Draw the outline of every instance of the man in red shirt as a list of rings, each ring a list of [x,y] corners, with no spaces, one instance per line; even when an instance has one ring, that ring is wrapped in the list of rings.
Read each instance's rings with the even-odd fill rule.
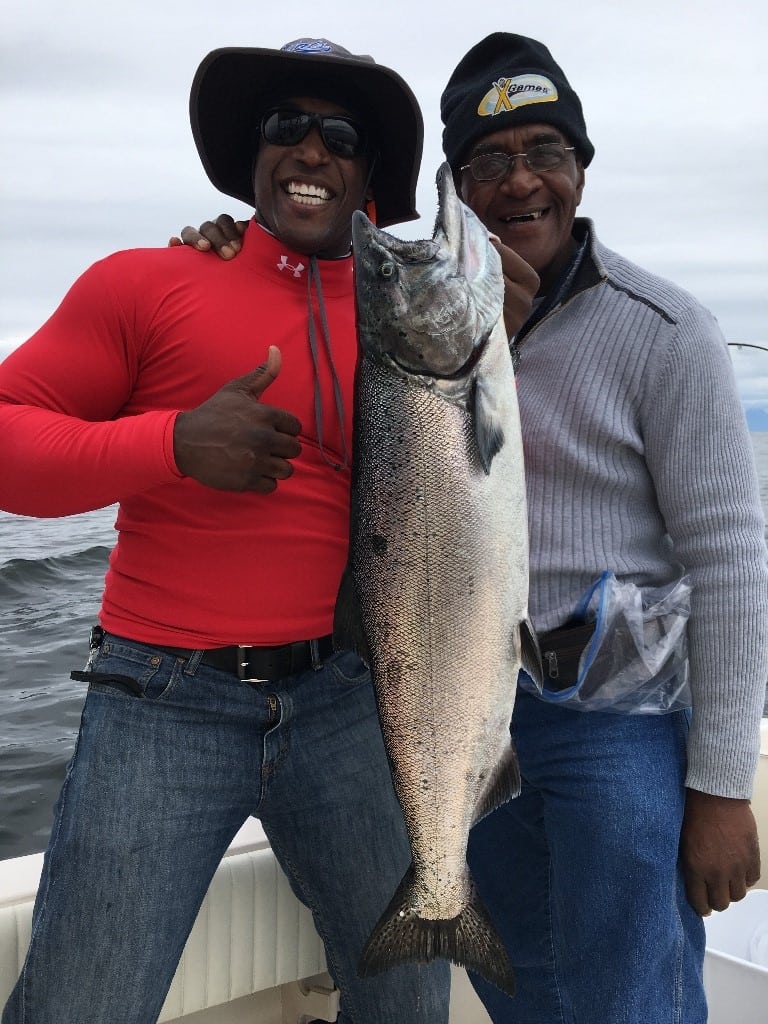
[[[383,226],[415,218],[414,195],[422,145],[422,117],[411,90],[393,71],[324,40],[298,40],[278,50],[225,48],[207,55],[195,77],[190,100],[193,132],[205,169],[219,189],[256,206],[235,267],[183,248],[118,252],[87,269],[43,328],[0,365],[1,508],[25,515],[58,516],[118,503],[117,536],[86,670],[73,675],[90,683],[78,741],[59,800],[35,910],[31,945],[23,971],[2,1016],[2,1024],[146,1024],[157,1019],[190,928],[223,852],[248,815],[258,816],[296,893],[312,910],[341,999],[340,1022],[362,1024],[448,1021],[448,965],[401,967],[364,980],[355,971],[361,948],[409,862],[408,843],[383,749],[369,674],[356,655],[331,650],[333,606],[347,553],[352,394],[357,349],[350,252],[352,211],[363,208]],[[522,308],[535,289],[523,270]]]
[[[541,640],[548,672],[543,695],[521,678],[511,729],[523,781],[521,793],[472,829],[467,857],[476,884],[505,941],[518,983],[513,999],[480,977],[472,979],[494,1023],[702,1024],[707,1014],[702,975],[706,934],[700,917],[742,898],[760,874],[756,821],[748,805],[757,761],[767,666],[768,592],[764,523],[752,450],[724,338],[711,314],[689,294],[601,244],[592,221],[576,215],[594,153],[578,96],[546,46],[525,36],[497,31],[471,47],[453,71],[441,99],[444,149],[463,199],[500,240],[503,261],[518,253],[532,265],[542,282],[532,315],[515,333],[530,535],[530,613]],[[239,248],[239,227],[226,216],[203,226],[209,242],[230,259]],[[659,657],[658,638],[682,626],[688,635],[683,661]],[[583,608],[599,592],[599,628],[584,651]],[[682,571],[691,590],[690,606],[667,601]],[[198,233],[184,229],[186,243],[199,244]]]

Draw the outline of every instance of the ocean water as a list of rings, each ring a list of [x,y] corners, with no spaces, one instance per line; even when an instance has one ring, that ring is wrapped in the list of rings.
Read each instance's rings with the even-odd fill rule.
[[[85,694],[85,684],[70,681],[69,671],[82,668],[87,657],[89,628],[96,620],[109,553],[115,541],[114,507],[64,519],[40,520],[0,513],[0,860],[45,849],[50,828],[51,810],[73,749]]]
[[[49,835],[52,808],[75,742],[86,686],[69,680],[69,671],[82,668],[87,657],[89,629],[96,619],[109,552],[114,542],[115,507],[57,520],[36,520],[0,512],[0,860],[44,850]],[[768,519],[768,432],[752,434],[759,472],[762,503]]]

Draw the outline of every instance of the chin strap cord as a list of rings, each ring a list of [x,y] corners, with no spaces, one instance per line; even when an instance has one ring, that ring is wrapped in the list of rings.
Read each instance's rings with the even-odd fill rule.
[[[350,464],[349,452],[346,435],[343,397],[333,357],[330,335],[322,290],[320,270],[316,256],[312,255],[309,261],[308,286],[308,322],[309,342],[314,368],[314,402],[316,426],[320,452],[325,462],[335,470],[339,471],[347,469]],[[312,300],[313,284],[317,300],[317,313],[319,317],[321,331],[331,371],[336,408],[342,444],[342,463],[330,458],[326,451],[323,440],[323,406],[320,379],[319,354],[315,311]]]

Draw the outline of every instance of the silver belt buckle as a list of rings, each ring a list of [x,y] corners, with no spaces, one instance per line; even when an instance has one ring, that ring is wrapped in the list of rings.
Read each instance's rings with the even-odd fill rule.
[[[264,683],[268,680],[255,677],[246,677],[245,672],[248,661],[247,655],[244,653],[252,649],[254,645],[238,645],[237,660],[237,668],[239,680],[245,683]]]

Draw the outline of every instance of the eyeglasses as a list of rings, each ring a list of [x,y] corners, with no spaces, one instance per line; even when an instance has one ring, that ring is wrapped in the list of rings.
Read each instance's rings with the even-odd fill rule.
[[[492,181],[504,178],[513,170],[516,160],[521,157],[527,169],[535,173],[555,170],[565,161],[567,153],[574,151],[575,147],[553,142],[536,145],[525,152],[511,154],[503,152],[487,152],[481,153],[471,159],[468,164],[461,166],[460,171],[469,170],[474,180],[482,182]]]
[[[264,115],[261,122],[261,135],[268,143],[280,146],[288,146],[295,145],[302,141],[313,127],[317,127],[323,142],[328,151],[338,156],[349,158],[353,158],[361,154],[365,147],[365,134],[361,126],[351,119],[342,115],[323,115],[291,109],[273,109]]]

